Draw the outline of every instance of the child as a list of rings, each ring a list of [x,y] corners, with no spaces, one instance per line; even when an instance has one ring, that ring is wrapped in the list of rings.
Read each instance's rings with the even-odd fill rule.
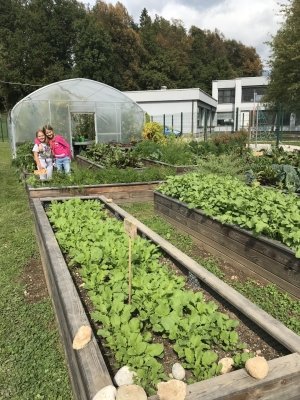
[[[39,174],[41,180],[48,180],[52,178],[53,166],[52,156],[50,146],[48,145],[46,136],[42,130],[38,130],[36,133],[36,137],[34,146],[32,150],[37,167],[39,171],[45,170],[45,173]]]
[[[43,132],[45,133],[51,149],[53,155],[55,159],[55,164],[58,171],[64,170],[65,174],[69,174],[71,169],[71,151],[69,143],[61,136],[54,133],[53,128],[49,125],[45,125],[43,128]]]

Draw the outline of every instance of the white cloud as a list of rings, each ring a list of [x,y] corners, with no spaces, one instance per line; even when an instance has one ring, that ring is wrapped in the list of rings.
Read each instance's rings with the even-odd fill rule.
[[[265,42],[270,41],[280,26],[282,19],[279,13],[280,6],[277,0],[212,0],[208,1],[166,0],[163,2],[159,0],[146,0],[142,3],[138,0],[125,0],[120,2],[126,7],[129,14],[138,22],[142,9],[146,8],[150,16],[153,17],[157,14],[168,20],[177,19],[181,20],[187,31],[193,24],[201,29],[217,30],[224,34],[226,39],[234,39],[241,42],[245,45],[255,47],[263,62],[267,61],[270,55],[270,48]],[[95,4],[96,0],[85,0],[81,2],[88,3],[92,6]],[[118,0],[113,0],[108,3],[116,4]],[[281,0],[285,4],[289,0]]]

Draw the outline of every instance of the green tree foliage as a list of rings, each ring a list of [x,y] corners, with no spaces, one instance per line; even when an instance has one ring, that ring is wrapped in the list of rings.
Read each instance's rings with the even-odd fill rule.
[[[261,75],[261,62],[254,49],[233,40],[227,40],[218,30],[211,32],[193,26],[188,33],[180,20],[169,21],[157,15],[152,20],[145,7],[141,13],[139,26],[135,23],[122,3],[118,2],[114,5],[98,0],[93,8],[87,7],[77,0],[0,0],[0,111],[7,111],[18,101],[39,87],[58,81],[75,77],[82,77],[100,81],[122,90],[159,89],[163,86],[174,88],[199,87],[207,92],[211,91],[211,81],[217,79],[227,79],[243,76]],[[10,83],[26,83],[26,85]]]
[[[10,0],[1,3],[0,16],[0,38],[1,54],[0,58],[1,80],[12,82],[25,82],[29,85],[13,85],[1,84],[2,108],[9,108],[22,98],[38,87],[30,85],[44,85],[70,77],[73,67],[73,49],[75,37],[75,24],[77,20],[84,17],[85,11],[83,5],[74,0]]]
[[[159,89],[163,84],[169,88],[176,88],[189,87],[192,83],[192,77],[189,68],[189,56],[188,58],[189,40],[185,29],[180,20],[174,20],[170,22],[163,18],[158,16],[152,21],[146,9],[143,9],[140,19],[140,34],[146,54],[142,64],[140,80],[140,86],[149,89]]]
[[[282,8],[282,12],[285,16],[285,20],[281,28],[277,33],[270,44],[272,51],[272,57],[270,61],[271,70],[270,81],[267,94],[267,100],[277,106],[280,104],[286,111],[295,112],[300,110],[300,26],[300,4],[299,0],[291,0],[287,6]]]
[[[74,60],[75,64],[73,73],[74,77],[81,77],[91,79],[109,84],[113,82],[114,69],[112,45],[111,38],[108,31],[104,29],[103,25],[97,20],[96,15],[92,12],[86,14],[84,19],[80,20],[77,25],[77,38],[74,47]]]
[[[190,42],[191,42],[189,58],[190,62],[190,69],[193,75],[194,86],[199,87],[207,92],[211,91],[211,81],[219,79],[231,79],[243,76],[256,76],[261,75],[262,69],[262,63],[254,48],[244,46],[243,44],[234,40],[226,40],[223,34],[216,30],[213,32],[192,26],[189,32]]]
[[[93,11],[97,20],[108,34],[110,38],[111,42],[112,64],[114,73],[110,82],[105,82],[121,90],[133,90],[139,88],[137,83],[140,70],[140,63],[144,53],[140,38],[132,18],[128,13],[125,7],[118,1],[115,6],[111,4],[107,4],[102,1],[98,1]]]

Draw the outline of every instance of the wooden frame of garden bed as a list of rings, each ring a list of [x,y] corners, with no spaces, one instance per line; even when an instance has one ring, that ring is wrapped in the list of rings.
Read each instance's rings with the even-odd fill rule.
[[[161,247],[165,254],[187,271],[191,271],[201,281],[239,310],[258,326],[289,350],[291,354],[269,361],[269,374],[264,380],[257,380],[249,376],[244,369],[223,375],[188,386],[188,393],[186,400],[218,400],[231,399],[235,400],[248,399],[297,400],[300,392],[300,337],[205,269],[197,263],[114,203],[107,202],[105,196],[93,197],[83,197],[84,199],[98,198],[115,215],[122,219],[126,217],[131,219],[137,226],[139,234],[143,235]],[[87,317],[45,212],[43,202],[53,201],[54,197],[44,199],[32,199],[32,206],[35,218],[36,230],[48,289],[52,299],[68,363],[74,395],[77,400],[91,399],[99,390],[112,382],[109,372],[95,338],[84,348],[78,351],[72,349],[72,340],[80,325],[89,325]],[[158,396],[153,396],[148,400],[158,400]],[[60,197],[55,200],[66,200]]]
[[[164,216],[168,220],[194,237],[200,243],[203,248],[249,274],[261,277],[276,284],[283,289],[295,297],[300,298],[300,259],[295,257],[295,253],[286,246],[277,241],[269,239],[263,236],[254,236],[251,232],[229,224],[223,224],[216,220],[206,216],[201,210],[188,208],[187,204],[157,192],[154,192],[154,206],[156,211]]]
[[[151,182],[118,183],[93,185],[72,186],[56,187],[40,187],[36,188],[26,184],[26,189],[30,199],[37,198],[44,198],[66,196],[75,196],[104,195],[119,203],[132,202],[142,202],[153,201],[153,192],[162,181],[153,181]]]

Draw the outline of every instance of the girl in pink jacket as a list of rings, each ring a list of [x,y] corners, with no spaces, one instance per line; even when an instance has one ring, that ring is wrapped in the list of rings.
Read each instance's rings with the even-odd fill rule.
[[[48,124],[43,127],[43,131],[47,136],[52,153],[55,159],[55,163],[58,171],[63,171],[67,174],[69,174],[71,170],[71,149],[69,144],[63,136],[55,134],[52,127]]]

